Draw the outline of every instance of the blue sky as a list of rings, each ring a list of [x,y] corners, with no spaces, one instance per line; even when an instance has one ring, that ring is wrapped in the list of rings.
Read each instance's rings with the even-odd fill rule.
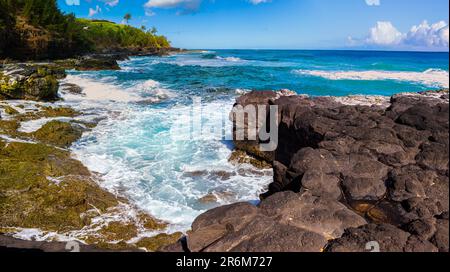
[[[131,25],[138,26],[157,27],[160,33],[166,35],[174,46],[193,49],[321,49],[362,49],[440,51],[448,51],[449,43],[449,0],[443,0],[58,0],[60,8],[66,12],[73,12],[79,17],[105,19],[121,23],[124,14],[128,12],[132,14]]]

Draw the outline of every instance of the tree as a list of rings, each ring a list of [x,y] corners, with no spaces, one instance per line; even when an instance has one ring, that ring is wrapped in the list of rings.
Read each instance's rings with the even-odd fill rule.
[[[157,31],[156,27],[152,27],[151,31],[150,32],[151,34],[156,35],[158,31]]]
[[[128,14],[125,14],[124,19],[126,22],[127,25],[130,19],[131,21],[132,15],[130,13],[126,13]]]
[[[141,30],[145,32],[146,30],[146,28],[143,24],[141,27]]]

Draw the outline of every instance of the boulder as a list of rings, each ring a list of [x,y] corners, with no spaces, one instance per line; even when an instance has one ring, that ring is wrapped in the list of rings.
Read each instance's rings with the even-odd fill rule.
[[[385,224],[375,225],[377,224],[369,224],[358,228],[351,228],[346,231],[341,238],[335,239],[329,243],[326,249],[327,252],[397,252],[436,252],[437,250],[430,242],[421,239],[391,225]]]
[[[349,209],[341,203],[335,200],[313,196],[309,191],[301,194],[297,194],[290,192],[282,192],[274,195],[263,201],[260,206],[262,213],[270,217],[276,218],[277,222],[293,226],[313,232],[317,233],[328,239],[336,238],[341,236],[345,229],[352,227],[356,227],[367,224],[366,220]]]
[[[5,66],[0,73],[0,98],[7,99],[20,99],[42,101],[49,101],[58,99],[58,92],[59,84],[57,80],[65,76],[64,71],[45,65],[30,65],[20,64],[22,65],[13,64]]]
[[[235,140],[236,148],[272,164],[274,172],[274,179],[258,207],[243,203],[217,208],[198,217],[187,236],[187,249],[191,251],[224,252],[237,251],[255,252],[274,251],[296,251],[363,252],[367,251],[396,252],[425,252],[448,251],[449,172],[448,91],[429,92],[414,94],[399,94],[374,105],[367,104],[368,99],[320,97],[316,98],[267,91],[248,93],[238,98],[234,108],[255,105],[267,107],[275,104],[278,108],[279,144],[274,152],[262,152],[259,148],[260,140]],[[254,124],[247,122],[242,129],[255,124],[258,131],[265,126],[263,120],[256,120]],[[236,123],[232,132],[236,135]]]

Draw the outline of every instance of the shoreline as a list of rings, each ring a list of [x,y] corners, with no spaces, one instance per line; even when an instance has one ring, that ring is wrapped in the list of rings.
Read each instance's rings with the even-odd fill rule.
[[[0,170],[6,170],[6,160],[12,159],[22,161],[21,157],[26,155],[28,151],[17,153],[18,157],[11,157],[10,147],[26,150],[36,148],[44,150],[38,153],[49,152],[49,157],[57,156],[57,164],[74,164],[75,167],[62,166],[61,170],[55,168],[57,176],[52,177],[42,171],[49,172],[44,168],[37,172],[36,180],[26,177],[31,181],[30,187],[17,193],[29,192],[33,198],[33,183],[40,184],[45,183],[44,195],[55,194],[54,187],[64,186],[65,190],[82,190],[74,196],[71,191],[67,197],[58,193],[54,197],[68,203],[75,201],[75,212],[81,221],[67,222],[63,219],[54,226],[43,223],[29,221],[17,224],[8,224],[7,206],[2,206],[0,236],[7,234],[11,239],[1,238],[2,242],[15,240],[13,244],[26,248],[35,246],[42,249],[64,251],[62,247],[63,241],[79,240],[85,242],[91,246],[81,248],[98,251],[107,250],[143,250],[154,251],[161,246],[177,240],[181,237],[181,233],[166,233],[167,223],[155,219],[139,209],[120,196],[113,195],[105,189],[101,188],[95,174],[88,171],[86,167],[74,158],[69,148],[74,142],[81,138],[82,133],[94,129],[99,120],[83,118],[83,113],[75,110],[64,103],[60,103],[59,95],[47,102],[42,101],[38,92],[31,100],[0,100],[0,141],[1,151]],[[11,77],[11,70],[14,77],[19,80],[27,79],[30,75],[20,76],[21,71],[27,73],[28,69],[42,73],[41,69],[46,69],[46,73],[40,78],[55,77],[55,66],[39,63],[28,63],[23,66],[19,65],[20,69],[10,69],[4,74]],[[6,187],[2,183],[1,196],[16,194]],[[80,96],[78,86],[68,86],[69,90],[64,90]],[[25,130],[22,125],[43,120],[42,124],[31,125],[31,129]],[[20,173],[13,169],[11,173],[4,173],[7,180]],[[71,186],[79,186],[78,182],[82,182],[88,187],[86,191]],[[56,68],[59,82],[67,76]],[[92,203],[78,204],[87,201],[92,193],[97,194],[94,198]],[[47,244],[49,239],[62,241],[53,247],[51,242]],[[30,213],[40,213],[22,205]],[[106,206],[102,207],[94,202],[105,202]],[[58,85],[55,94],[61,91],[63,87]],[[77,179],[82,177],[81,181],[74,180],[72,176]],[[9,205],[6,199],[2,205]],[[22,244],[20,238],[27,238]],[[30,167],[35,163],[31,158]],[[59,211],[69,210],[69,206]],[[44,86],[41,91],[47,91]],[[50,203],[44,205],[59,205]],[[47,220],[54,220],[50,216]],[[43,180],[42,173],[46,176]],[[43,161],[47,164],[47,158]],[[76,199],[81,196],[81,200]]]
[[[261,105],[278,105],[280,114],[280,144],[274,152],[258,151],[258,141],[237,141],[238,148],[272,163],[274,170],[274,181],[269,187],[269,191],[261,196],[262,202],[256,207],[246,203],[238,203],[213,209],[199,216],[192,224],[192,230],[186,237],[187,242],[175,244],[167,250],[185,248],[192,252],[365,252],[368,244],[376,243],[381,252],[448,252],[449,233],[448,228],[448,143],[448,127],[449,95],[448,90],[417,93],[398,94],[391,97],[388,106],[347,105],[331,97],[310,97],[298,95],[280,95],[270,91],[249,93],[237,99],[236,106]]]
[[[363,95],[361,96],[357,96],[335,97],[336,101],[336,102],[344,104],[356,106],[357,105],[362,105],[360,104],[367,106],[371,105],[375,103],[382,107],[387,107],[388,102],[388,98],[386,95],[384,100],[382,96],[373,96]],[[163,243],[169,244],[171,243],[167,241]],[[58,117],[65,117],[63,116],[55,116]],[[67,113],[63,113],[64,116]],[[178,239],[181,235],[178,235]],[[173,239],[173,236],[169,238]],[[53,115],[57,115],[59,114],[55,114]],[[91,126],[90,124],[88,127]],[[15,133],[17,132],[12,131]]]

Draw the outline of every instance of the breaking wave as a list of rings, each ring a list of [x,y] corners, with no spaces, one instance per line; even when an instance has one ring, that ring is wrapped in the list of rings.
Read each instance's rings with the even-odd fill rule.
[[[331,80],[365,80],[369,81],[378,80],[390,80],[412,82],[421,84],[432,87],[449,88],[449,72],[439,69],[429,69],[423,72],[413,72],[391,71],[378,71],[374,70],[370,71],[333,71],[311,70],[294,70],[294,73],[300,75],[312,76],[325,78]]]

